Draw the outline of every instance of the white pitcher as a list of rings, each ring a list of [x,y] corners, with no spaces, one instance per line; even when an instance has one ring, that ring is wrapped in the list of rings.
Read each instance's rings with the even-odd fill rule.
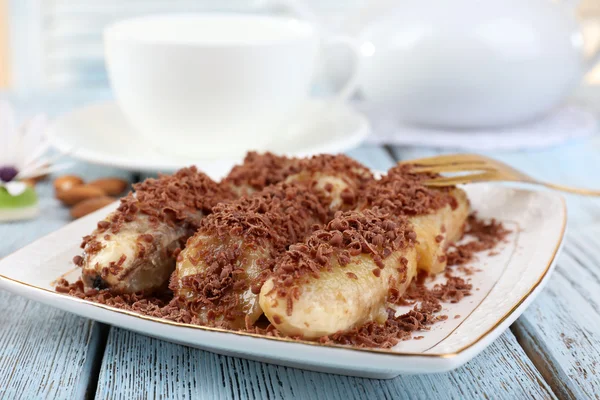
[[[575,13],[575,3],[547,0],[454,0],[450,1],[427,0],[368,1],[366,7],[349,17],[348,24],[363,20],[358,37],[364,57],[358,79],[364,96],[373,106],[392,110],[402,121],[422,125],[453,128],[472,128],[502,126],[525,122],[544,115],[560,105],[579,83],[584,75],[598,60],[598,53],[587,59],[583,53],[583,38]]]

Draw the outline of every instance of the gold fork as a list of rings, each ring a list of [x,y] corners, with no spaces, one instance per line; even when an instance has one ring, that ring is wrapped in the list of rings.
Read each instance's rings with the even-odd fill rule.
[[[502,162],[484,156],[473,154],[455,154],[451,155],[443,155],[404,161],[399,164],[413,164],[415,172],[449,173],[460,172],[473,172],[468,174],[449,176],[442,176],[434,178],[425,182],[426,186],[438,187],[477,182],[498,181],[521,182],[538,185],[542,185],[556,190],[589,196],[600,196],[600,190],[592,190],[561,185],[539,181],[521,172]]]

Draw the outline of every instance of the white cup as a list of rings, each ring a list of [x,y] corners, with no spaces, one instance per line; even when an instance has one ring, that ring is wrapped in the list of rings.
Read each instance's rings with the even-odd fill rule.
[[[360,58],[351,40],[341,37],[322,39],[311,23],[284,17],[235,14],[176,14],[140,17],[118,22],[105,29],[104,38],[107,69],[112,88],[118,104],[139,135],[164,153],[209,159],[238,156],[249,150],[267,150],[274,137],[296,123],[290,119],[308,97],[323,42],[348,46],[356,53],[355,72]],[[356,82],[354,76],[332,101],[344,100],[355,90]]]

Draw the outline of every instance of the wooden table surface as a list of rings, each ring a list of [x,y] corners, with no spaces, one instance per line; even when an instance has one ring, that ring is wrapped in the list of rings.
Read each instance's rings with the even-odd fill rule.
[[[440,374],[401,376],[391,380],[372,380],[324,374],[222,356],[166,342],[92,321],[0,291],[0,399],[39,399],[120,398],[124,399],[171,398],[213,399],[280,398],[373,399],[378,398],[501,399],[540,398],[600,398],[600,199],[568,197],[569,225],[566,243],[557,267],[546,288],[531,306],[505,333],[480,355],[464,366],[450,373]],[[548,149],[525,152],[489,152],[485,154],[502,160],[538,178],[560,183],[600,188],[600,134],[589,138]],[[50,180],[38,185],[42,212],[40,217],[32,221],[0,224],[0,258],[69,222],[68,211],[54,199]],[[348,154],[374,169],[385,170],[399,160],[441,153],[439,149],[364,146]],[[40,109],[54,113],[83,103],[84,96],[71,96],[68,102],[61,97],[61,107],[57,108],[54,95],[38,96],[35,102],[11,95],[24,117]],[[86,178],[120,176],[132,181],[139,179],[138,174],[78,162],[71,171]],[[574,101],[587,103],[600,115],[600,89],[586,88],[579,92]]]

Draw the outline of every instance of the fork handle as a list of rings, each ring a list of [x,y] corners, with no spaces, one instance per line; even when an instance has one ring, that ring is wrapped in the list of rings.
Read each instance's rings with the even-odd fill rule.
[[[555,184],[543,182],[535,181],[534,183],[539,183],[549,188],[561,191],[587,196],[600,196],[600,190],[593,190],[580,188],[576,188],[562,185]]]

